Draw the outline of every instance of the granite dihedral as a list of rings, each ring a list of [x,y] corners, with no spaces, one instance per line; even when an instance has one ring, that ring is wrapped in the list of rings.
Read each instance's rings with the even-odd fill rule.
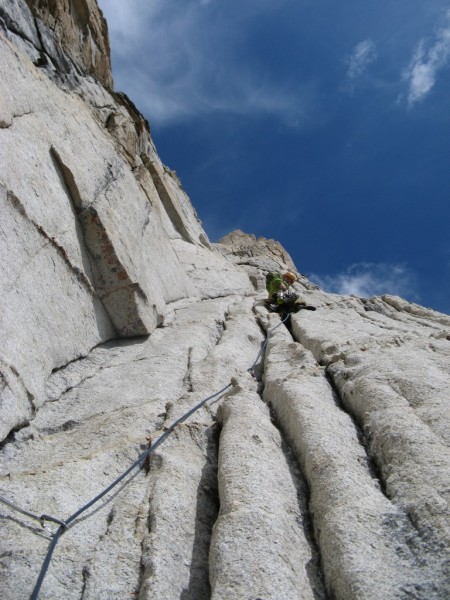
[[[125,94],[113,91],[106,23],[94,0],[0,0],[0,234],[1,238],[0,399],[0,496],[28,511],[66,519],[125,470],[137,456],[193,405],[230,383],[226,393],[191,415],[127,481],[72,524],[60,539],[41,590],[41,598],[90,599],[311,599],[366,600],[395,599],[438,600],[449,596],[450,529],[448,474],[450,470],[450,317],[391,296],[364,298],[326,294],[300,274],[294,288],[314,311],[301,310],[285,325],[264,307],[266,272],[297,269],[280,243],[236,231],[212,245],[175,173],[162,164],[151,139],[149,124]],[[2,598],[13,600],[30,596],[53,532],[52,523],[45,528],[0,502],[0,585]],[[247,372],[268,334],[267,348],[251,373]]]

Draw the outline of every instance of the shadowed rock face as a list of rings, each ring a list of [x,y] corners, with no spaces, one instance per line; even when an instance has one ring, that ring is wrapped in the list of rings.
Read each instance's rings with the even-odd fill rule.
[[[107,88],[112,88],[112,81],[109,44],[107,25],[102,13],[95,0],[25,0],[37,21],[36,24],[45,50],[50,54],[49,50],[58,42],[67,58],[84,74],[92,75]]]
[[[125,470],[142,451],[193,405],[232,382],[226,394],[201,408],[178,427],[141,468],[75,522],[61,538],[42,587],[41,598],[181,598],[185,600],[258,598],[341,599],[441,599],[449,596],[449,475],[450,317],[390,296],[367,299],[326,294],[300,275],[295,289],[316,312],[300,311],[285,326],[263,306],[265,272],[296,268],[280,243],[236,231],[212,246],[175,174],[162,165],[150,137],[148,124],[125,95],[111,91],[105,25],[94,2],[0,0],[0,253],[0,495],[27,511],[66,519]],[[3,597],[15,600],[31,594],[53,532],[0,502],[0,584]],[[266,352],[248,373],[269,331]]]

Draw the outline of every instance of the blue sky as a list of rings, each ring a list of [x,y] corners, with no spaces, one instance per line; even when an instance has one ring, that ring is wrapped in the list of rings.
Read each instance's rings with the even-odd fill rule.
[[[177,171],[212,241],[236,228],[279,240],[291,254],[298,269],[330,291],[368,295],[390,292],[450,314],[450,108],[450,0],[347,0],[343,2],[321,0],[99,0],[110,30],[115,88],[126,92],[148,119],[162,161]]]

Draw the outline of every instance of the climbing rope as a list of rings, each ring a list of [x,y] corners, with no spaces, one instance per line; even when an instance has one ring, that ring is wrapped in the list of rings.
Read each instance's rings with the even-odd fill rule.
[[[136,468],[141,466],[156,449],[165,441],[178,425],[182,423],[209,401],[220,396],[233,385],[231,382],[218,391],[197,403],[197,404],[172,423],[166,431],[152,444],[142,453],[138,457],[126,470],[98,494],[75,512],[64,521],[58,519],[46,514],[39,516],[21,508],[12,502],[0,495],[0,501],[20,513],[34,520],[39,521],[42,527],[46,521],[53,522],[60,525],[53,535],[32,594],[29,600],[37,600],[43,582],[49,567],[54,551],[59,540],[63,533],[72,526],[78,517],[96,503],[121,482]],[[266,339],[262,345],[254,362],[247,372],[253,373],[255,367],[266,348],[271,334],[287,320],[289,316],[288,315],[274,327],[268,331]]]
[[[286,322],[290,315],[288,313],[280,322],[279,324],[278,324],[267,332],[266,340],[265,341],[261,347],[261,348],[254,362],[251,367],[246,370],[250,373],[253,374],[254,369],[259,359],[264,352],[267,346],[270,337],[274,331],[284,323]]]
[[[11,508],[24,515],[39,522],[43,528],[46,520],[47,521],[53,522],[63,526],[66,523],[49,515],[44,514],[39,516],[32,513],[26,510],[21,508],[15,504],[8,500],[2,496],[0,496],[0,501]]]

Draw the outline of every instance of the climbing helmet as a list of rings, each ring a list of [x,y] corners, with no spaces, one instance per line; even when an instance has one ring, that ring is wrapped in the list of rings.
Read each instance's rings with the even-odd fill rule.
[[[297,278],[295,274],[291,272],[285,272],[282,279],[289,283],[289,285],[291,285],[296,282]]]

